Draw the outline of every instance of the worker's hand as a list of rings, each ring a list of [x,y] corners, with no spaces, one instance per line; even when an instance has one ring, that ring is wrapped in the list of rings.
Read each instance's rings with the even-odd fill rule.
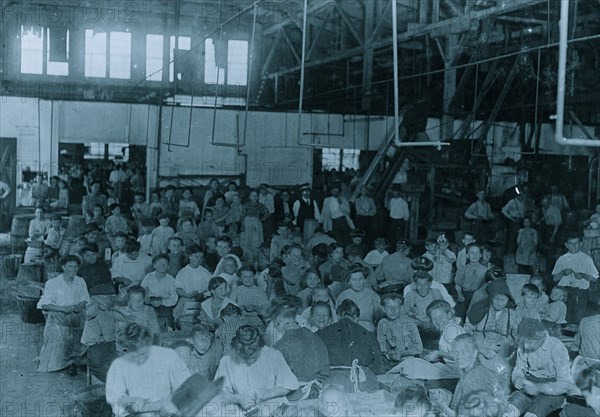
[[[160,307],[162,304],[162,300],[160,299],[154,299],[150,301],[151,305],[156,308]]]
[[[568,268],[567,268],[562,271],[563,276],[571,275],[573,273],[572,269]]]
[[[435,362],[440,358],[441,354],[438,350],[435,350],[425,355],[424,359],[430,362]]]
[[[523,378],[516,378],[514,381],[514,385],[517,390],[523,390],[524,386],[524,382],[527,381]]]
[[[525,379],[522,390],[526,393],[532,396],[536,396],[540,394],[540,390],[536,384],[530,381],[526,380]]]
[[[458,294],[458,299],[459,303],[461,303],[465,302],[465,298],[462,294]]]
[[[168,399],[164,400],[160,402],[160,407],[159,412],[161,416],[178,416],[181,414],[180,413],[176,406]]]

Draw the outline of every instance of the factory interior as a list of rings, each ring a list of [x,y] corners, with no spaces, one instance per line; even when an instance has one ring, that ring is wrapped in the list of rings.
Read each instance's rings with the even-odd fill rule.
[[[408,417],[600,417],[600,0],[2,0],[0,50],[0,417],[139,417],[180,416],[311,417],[397,416]]]

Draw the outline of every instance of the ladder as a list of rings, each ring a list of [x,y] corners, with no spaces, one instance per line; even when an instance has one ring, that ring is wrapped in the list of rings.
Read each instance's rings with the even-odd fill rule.
[[[360,180],[351,197],[350,201],[354,202],[358,197],[362,188],[366,186],[372,186],[374,193],[373,198],[377,201],[381,201],[392,182],[408,155],[407,149],[399,146],[395,143],[395,129],[393,123],[387,133],[387,137],[375,156],[364,175]],[[406,135],[401,133],[399,140],[401,142],[406,140]],[[383,177],[377,175],[381,167],[384,170]],[[399,127],[402,126],[402,121]]]

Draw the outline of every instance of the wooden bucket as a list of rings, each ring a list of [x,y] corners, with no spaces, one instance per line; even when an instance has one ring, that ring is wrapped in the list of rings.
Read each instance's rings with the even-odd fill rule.
[[[65,236],[65,240],[72,239],[82,236],[83,232],[86,228],[86,224],[85,217],[81,215],[74,215],[70,216]]]
[[[21,295],[17,295],[17,304],[19,308],[22,322],[32,324],[43,323],[45,319],[42,313],[42,311],[37,308],[37,304],[39,300],[39,298],[30,297]]]
[[[15,254],[11,255],[4,256],[2,260],[4,276],[8,278],[13,279],[16,277],[19,270],[19,266],[20,266],[23,259],[22,255]]]
[[[34,215],[27,214],[23,215],[15,215],[12,221],[10,235],[12,243],[19,244],[23,243],[28,236],[29,226],[30,222],[36,217]]]

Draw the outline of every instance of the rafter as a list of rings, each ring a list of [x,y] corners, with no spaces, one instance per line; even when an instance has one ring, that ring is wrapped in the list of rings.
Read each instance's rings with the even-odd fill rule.
[[[309,49],[306,55],[306,60],[309,60],[319,40],[321,33],[323,29],[327,24],[327,22],[332,12],[333,8],[329,8],[324,18],[320,23],[312,43],[309,48]]]
[[[442,21],[424,25],[414,25],[410,30],[398,34],[398,42],[404,42],[430,34],[437,36],[445,33],[449,31],[458,33],[468,31],[471,27],[473,22],[491,17],[497,15],[502,15],[547,2],[547,0],[507,0],[500,6],[495,6],[482,10],[472,11],[459,17],[448,19]],[[305,62],[305,68],[312,68],[341,60],[350,58],[364,53],[366,48],[379,49],[391,46],[393,40],[389,37],[382,40],[367,44],[363,47],[359,47],[343,50],[326,57],[312,61]],[[300,70],[300,65],[268,74],[268,78],[274,78],[275,75],[284,75],[294,73]]]
[[[301,61],[300,57],[286,32],[285,27],[282,27],[280,30],[281,33],[293,54],[297,62],[300,63]]]
[[[334,3],[344,23],[345,23],[349,30],[352,35],[361,47],[362,46],[364,45],[363,41],[358,34],[349,19],[340,3],[340,0],[336,0],[335,3]]]
[[[275,24],[265,29],[262,33],[266,36],[275,34],[279,30],[291,24],[293,24],[297,27],[302,31],[300,24],[297,19],[287,18],[282,21]],[[335,4],[335,0],[315,0],[308,6],[307,15],[309,16],[321,10],[328,5]]]

